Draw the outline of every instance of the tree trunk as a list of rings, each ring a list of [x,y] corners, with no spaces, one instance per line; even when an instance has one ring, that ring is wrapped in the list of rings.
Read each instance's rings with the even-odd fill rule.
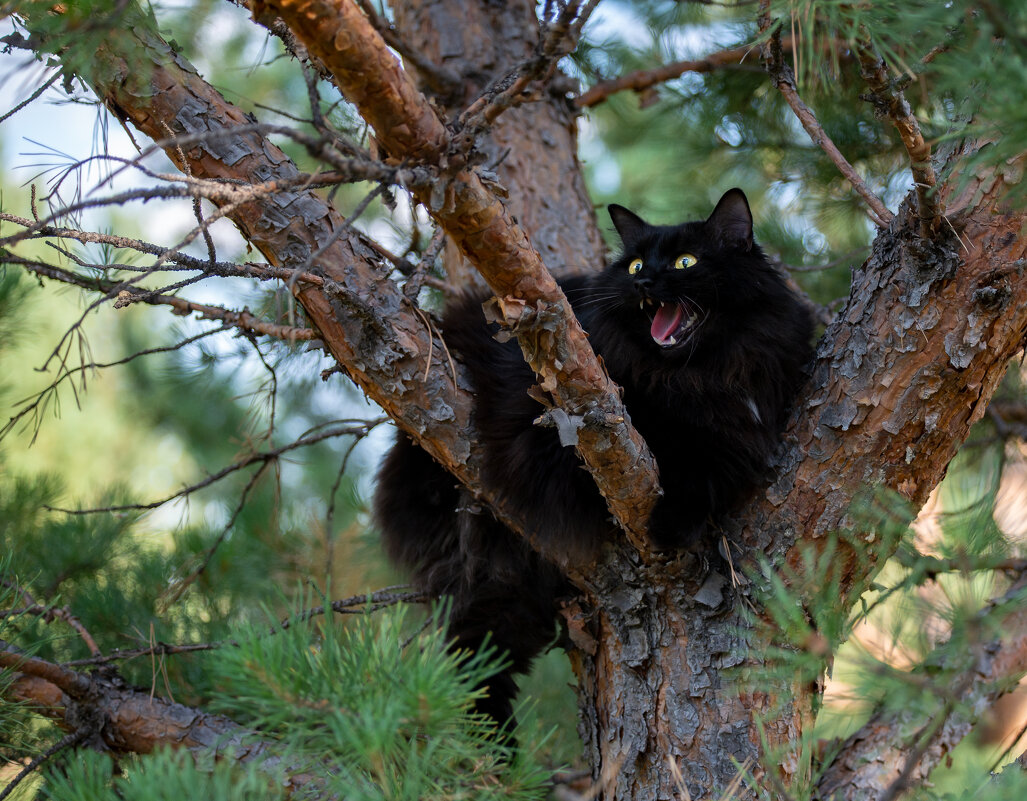
[[[608,554],[589,589],[589,604],[572,626],[584,629],[573,661],[580,680],[587,749],[598,779],[607,778],[600,798],[637,801],[676,797],[678,770],[691,798],[716,798],[736,778],[739,764],[749,764],[757,784],[809,780],[809,752],[801,749],[801,735],[809,733],[823,689],[820,681],[773,682],[765,675],[766,629],[761,629],[761,557],[780,560],[799,576],[805,575],[804,546],[826,547],[832,533],[851,532],[863,545],[838,550],[834,571],[839,609],[849,609],[890,552],[889,541],[851,510],[864,491],[889,490],[909,500],[911,510],[919,509],[976,422],[1027,334],[1027,281],[1023,281],[1027,241],[1019,235],[1027,214],[1003,211],[998,200],[1005,176],[991,172],[977,177],[958,197],[943,194],[956,235],[925,243],[910,200],[888,230],[877,236],[870,259],[854,275],[849,301],[820,340],[812,377],[801,394],[771,486],[724,528],[741,556],[730,568],[718,555],[683,555],[677,562],[641,564],[623,549]],[[742,571],[755,582],[732,587],[726,575]],[[816,647],[814,642],[776,642],[789,648]],[[739,790],[738,798],[756,798],[755,791]]]
[[[565,92],[569,79],[560,75],[539,100],[506,111],[478,145],[507,191],[504,204],[526,232],[548,268],[557,276],[596,270],[604,264],[604,248],[577,156],[577,115]],[[426,3],[405,0],[393,3],[397,27],[405,38],[434,63],[447,68],[465,81],[458,95],[433,95],[451,118],[468,106],[490,84],[530,57],[539,43],[535,2],[516,0],[504,3],[469,3],[458,0],[436,0]],[[480,280],[477,273],[455,249],[448,249],[446,263],[448,273],[460,281]],[[423,79],[421,89],[431,92]]]

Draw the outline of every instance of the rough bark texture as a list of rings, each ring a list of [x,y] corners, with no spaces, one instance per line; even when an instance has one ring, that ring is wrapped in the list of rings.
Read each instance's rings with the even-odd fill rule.
[[[252,3],[258,17],[270,8],[295,32],[306,48],[331,71],[339,88],[374,129],[379,144],[394,158],[439,163],[443,170],[432,188],[414,193],[482,275],[498,299],[498,320],[516,335],[526,359],[557,406],[579,423],[577,448],[615,517],[622,523],[636,547],[645,550],[644,527],[659,492],[655,462],[645,442],[630,424],[617,389],[595,356],[564,295],[528,239],[479,170],[467,169],[467,154],[450,147],[444,125],[386,47],[384,41],[352,0],[270,0]]]
[[[591,271],[603,265],[604,247],[577,156],[577,120],[563,89],[568,80],[558,76],[555,87],[551,87],[536,101],[506,111],[476,146],[507,191],[504,203],[552,273],[558,276]],[[513,0],[503,3],[468,3],[461,0],[433,0],[429,2],[392,2],[400,34],[431,60],[465,79],[460,95],[433,95],[451,120],[491,83],[531,56],[537,44],[536,4],[527,0]],[[446,268],[451,278],[468,272],[460,269],[462,253],[447,253]]]
[[[917,232],[915,215],[908,202],[888,230],[876,237],[870,259],[854,273],[849,300],[820,342],[813,376],[800,401],[799,413],[790,429],[777,480],[765,496],[749,508],[741,537],[748,553],[772,545],[794,566],[799,562],[798,544],[853,525],[848,513],[854,494],[863,487],[887,487],[906,498],[913,509],[919,508],[943,476],[951,459],[985,409],[1012,356],[1022,349],[1027,331],[1027,282],[1023,281],[1027,241],[1020,234],[1027,215],[1000,207],[1004,175],[991,172],[971,180],[959,197],[947,198],[948,217],[955,234],[924,241]],[[865,575],[850,575],[842,591],[857,589]],[[849,594],[842,603],[856,600]]]
[[[1023,211],[1005,212],[996,204],[1004,177],[993,174],[980,177],[947,204],[959,237],[926,243],[919,236],[919,220],[907,204],[890,227],[876,239],[871,257],[854,275],[849,301],[820,341],[812,377],[802,394],[780,458],[776,481],[727,528],[750,574],[758,573],[757,557],[781,558],[802,575],[802,546],[858,525],[850,516],[851,502],[865,488],[890,488],[918,508],[944,475],[949,461],[981,415],[1013,355],[1022,348],[1027,331],[1027,281],[1023,280],[1027,242],[1019,233],[1027,218]],[[747,604],[759,610],[758,586],[731,587],[720,557],[710,555],[710,570],[692,555],[664,567],[643,569],[621,552],[606,559],[594,589],[586,643],[595,653],[578,654],[577,665],[585,699],[586,741],[593,763],[617,776],[600,797],[611,799],[661,799],[675,793],[674,772],[666,769],[667,758],[676,758],[692,798],[709,798],[728,785],[737,771],[731,761],[759,760],[764,753],[759,726],[768,748],[787,748],[811,723],[820,685],[757,688],[763,658],[758,645],[749,645],[740,633],[754,630],[742,613]],[[876,568],[877,560],[864,561],[843,550],[839,602],[848,609]],[[792,751],[775,764],[756,767],[757,780],[775,770],[786,785],[810,771]],[[874,548],[874,531],[861,531],[868,552],[881,560],[890,555]]]

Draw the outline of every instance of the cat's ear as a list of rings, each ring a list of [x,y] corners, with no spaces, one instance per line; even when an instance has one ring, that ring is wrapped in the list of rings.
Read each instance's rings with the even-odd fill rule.
[[[629,249],[640,240],[649,226],[644,220],[626,208],[617,204],[610,204],[608,208],[611,218],[625,248]]]
[[[707,229],[713,232],[723,244],[742,248],[746,251],[751,250],[753,242],[753,222],[751,212],[745,194],[739,188],[732,188],[725,193],[706,222]]]

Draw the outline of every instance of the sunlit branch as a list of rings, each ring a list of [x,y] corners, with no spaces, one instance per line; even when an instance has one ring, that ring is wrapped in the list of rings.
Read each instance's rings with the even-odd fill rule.
[[[880,228],[886,227],[894,217],[877,195],[873,193],[823,129],[812,110],[804,103],[797,91],[791,67],[784,61],[779,31],[775,31],[764,49],[764,63],[775,84],[814,144],[821,148],[855,190],[865,201],[869,207],[868,213],[875,224]]]
[[[255,464],[263,465],[277,460],[282,454],[329,439],[344,436],[365,436],[371,429],[388,421],[389,417],[380,417],[366,421],[355,421],[361,424],[337,428],[333,428],[299,438],[281,447],[254,453],[228,466],[200,481],[157,501],[139,504],[129,504],[83,509],[70,509],[54,507],[44,507],[49,511],[78,515],[131,511],[145,511],[157,508],[176,499],[187,497],[199,490],[207,487],[233,473]]]
[[[894,83],[887,64],[868,42],[863,42],[856,49],[861,74],[870,89],[869,99],[877,111],[887,116],[893,123],[907,152],[917,194],[917,212],[920,219],[921,234],[927,238],[938,232],[943,211],[936,188],[937,179],[932,162],[931,147],[924,138],[918,122],[903,93]]]
[[[400,53],[404,60],[414,66],[430,88],[439,95],[446,96],[455,94],[461,90],[463,82],[460,76],[434,62],[407,42],[393,26],[379,14],[370,0],[357,0],[371,23],[390,47]]]
[[[637,548],[645,550],[644,527],[659,491],[655,463],[644,441],[630,424],[616,389],[595,357],[567,301],[528,238],[478,172],[452,158],[453,176],[415,194],[480,273],[500,300],[498,308],[502,322],[516,333],[528,362],[557,405],[587,422],[579,431],[578,450],[615,515]],[[265,8],[281,17],[313,53],[317,54],[331,70],[337,85],[375,131],[377,142],[393,157],[424,164],[438,164],[454,144],[436,110],[418,90],[353,0],[267,0],[255,4],[258,18]],[[543,55],[557,53],[565,32],[562,22],[543,46]]]
[[[318,781],[310,775],[292,771],[274,751],[274,743],[222,716],[214,715],[109,681],[101,676],[89,676],[40,659],[25,656],[0,645],[0,667],[14,672],[14,680],[3,690],[7,699],[28,703],[36,712],[53,720],[64,729],[79,733],[86,719],[95,723],[85,732],[114,753],[149,753],[162,746],[186,749],[198,758],[207,755],[215,744],[223,753],[231,753],[236,761],[255,765],[279,775],[283,768],[287,774],[286,789],[293,790],[311,786]]]

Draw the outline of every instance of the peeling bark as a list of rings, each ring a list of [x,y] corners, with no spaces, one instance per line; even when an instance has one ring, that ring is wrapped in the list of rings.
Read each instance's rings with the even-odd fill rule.
[[[373,127],[379,143],[393,158],[438,163],[444,168],[433,188],[416,192],[417,197],[480,272],[498,298],[498,319],[516,335],[526,359],[557,406],[584,422],[578,433],[578,450],[615,517],[621,522],[635,547],[645,552],[645,523],[659,493],[656,464],[645,442],[630,424],[616,387],[594,354],[563,293],[526,236],[481,174],[467,166],[467,154],[450,146],[446,129],[426,99],[419,93],[362,12],[349,0],[261,0],[252,4],[258,16],[271,8],[334,75],[339,88]]]

